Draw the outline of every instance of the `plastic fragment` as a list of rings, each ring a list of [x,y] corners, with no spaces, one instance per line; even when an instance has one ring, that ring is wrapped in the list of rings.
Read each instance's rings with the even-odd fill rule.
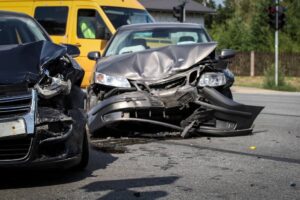
[[[250,146],[249,149],[252,150],[256,150],[256,146]]]
[[[296,183],[293,182],[291,183],[290,184],[291,187],[296,187]]]

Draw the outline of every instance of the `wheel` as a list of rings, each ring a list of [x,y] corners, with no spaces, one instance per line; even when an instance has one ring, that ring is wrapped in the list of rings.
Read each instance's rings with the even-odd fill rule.
[[[89,160],[89,145],[87,133],[85,132],[84,134],[82,147],[81,158],[80,162],[73,168],[77,171],[82,171],[87,167]]]

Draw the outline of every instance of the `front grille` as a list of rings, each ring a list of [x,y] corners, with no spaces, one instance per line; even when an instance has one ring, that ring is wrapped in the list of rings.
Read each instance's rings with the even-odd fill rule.
[[[26,137],[24,138],[10,139],[0,140],[0,161],[12,160],[16,160],[25,159],[29,152],[32,140],[32,138],[30,137]]]
[[[178,77],[171,80],[169,80],[153,84],[152,84],[148,86],[152,89],[159,90],[165,89],[169,89],[184,85],[186,84],[186,78],[187,80],[186,76],[182,77]]]
[[[29,112],[31,107],[32,95],[30,91],[30,93],[26,92],[23,92],[21,93],[9,95],[0,95],[0,118],[6,118],[10,117],[21,116]]]

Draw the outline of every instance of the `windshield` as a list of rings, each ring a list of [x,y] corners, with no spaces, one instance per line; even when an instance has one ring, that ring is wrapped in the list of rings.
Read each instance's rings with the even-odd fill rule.
[[[147,11],[138,9],[121,8],[115,7],[102,7],[105,13],[115,28],[116,29],[117,29],[121,26],[126,25],[140,23],[151,23],[154,21]]]
[[[166,46],[171,45],[179,45],[197,43],[205,43],[211,41],[204,29],[200,28],[155,28],[155,29],[136,31],[128,30],[117,33],[113,40],[106,51],[104,56],[118,55],[126,53],[130,53],[142,51],[148,49],[157,48]]]
[[[12,45],[28,43],[44,40],[44,41],[49,39],[47,37],[33,19],[23,17],[1,16],[0,21],[0,45]]]

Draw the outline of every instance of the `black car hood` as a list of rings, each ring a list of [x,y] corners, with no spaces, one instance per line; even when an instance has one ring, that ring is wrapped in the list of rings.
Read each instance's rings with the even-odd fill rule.
[[[34,83],[41,74],[42,66],[48,62],[56,59],[66,54],[66,48],[62,46],[56,45],[49,41],[37,41],[39,42],[30,43],[19,45],[0,45],[0,85],[7,85],[27,83]]]
[[[115,76],[120,76],[125,77],[131,80],[140,80],[155,81],[161,79],[166,78],[180,71],[186,70],[199,62],[205,58],[209,55],[216,49],[217,43],[210,42],[210,43],[193,44],[183,45],[172,45],[160,48],[146,50],[141,52],[105,57],[99,60],[96,67],[96,71],[100,73]]]

